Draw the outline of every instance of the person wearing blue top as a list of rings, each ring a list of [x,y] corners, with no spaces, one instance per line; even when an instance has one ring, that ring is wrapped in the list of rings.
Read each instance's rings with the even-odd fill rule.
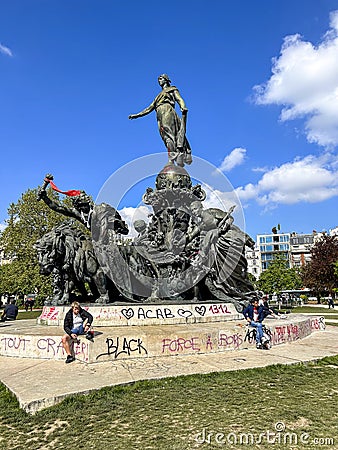
[[[258,349],[262,348],[261,340],[263,336],[263,332],[262,323],[264,319],[264,305],[259,306],[259,302],[258,299],[252,299],[249,305],[244,309],[243,313],[244,317],[250,325],[256,329],[256,346]]]
[[[1,321],[3,322],[7,320],[11,321],[16,320],[18,313],[18,307],[15,300],[11,300],[11,302],[5,306],[4,312],[3,313],[1,317]]]

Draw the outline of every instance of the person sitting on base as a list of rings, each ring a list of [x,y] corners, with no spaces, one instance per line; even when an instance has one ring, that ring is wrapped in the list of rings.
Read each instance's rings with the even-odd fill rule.
[[[264,310],[263,312],[264,316],[264,319],[269,316],[271,316],[268,318],[275,318],[273,319],[284,318],[283,316],[279,314],[279,312],[271,307],[270,306],[268,302],[268,296],[263,296],[259,301],[259,306],[263,306]]]
[[[1,317],[1,321],[3,322],[7,320],[10,321],[16,320],[18,313],[18,307],[15,300],[11,300],[9,304],[6,305],[3,313]]]
[[[71,305],[71,309],[67,313],[64,320],[64,329],[66,333],[62,338],[62,345],[66,352],[67,356],[66,363],[72,363],[75,359],[73,352],[73,345],[74,341],[77,341],[79,335],[87,334],[88,337],[93,320],[93,316],[87,311],[82,308],[79,303],[75,301]]]
[[[263,334],[262,323],[264,319],[264,307],[259,305],[258,299],[252,299],[249,305],[244,309],[243,314],[250,326],[256,328],[256,348],[261,349],[262,345],[261,338],[262,340]]]

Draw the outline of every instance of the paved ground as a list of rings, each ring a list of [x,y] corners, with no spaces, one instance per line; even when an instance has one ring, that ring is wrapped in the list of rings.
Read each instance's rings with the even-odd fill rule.
[[[98,363],[89,365],[78,361],[67,365],[62,361],[7,357],[0,356],[0,380],[15,394],[24,410],[33,413],[43,408],[56,404],[71,394],[80,393],[86,393],[103,387],[129,383],[139,380],[152,379],[191,374],[236,370],[266,366],[276,364],[286,364],[303,363],[338,354],[338,327],[328,326],[326,330],[315,332],[306,338],[289,344],[284,344],[273,347],[270,351],[251,349],[228,351],[220,353],[185,356],[173,356],[148,358]]]

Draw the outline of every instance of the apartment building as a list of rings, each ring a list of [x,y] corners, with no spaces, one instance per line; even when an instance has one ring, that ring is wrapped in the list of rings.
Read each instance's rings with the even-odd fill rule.
[[[281,233],[274,229],[275,232],[268,234],[263,234],[257,235],[256,245],[254,250],[250,249],[246,249],[245,255],[248,263],[248,272],[258,278],[263,271],[267,269],[277,254],[285,258],[290,268],[294,267],[299,268],[303,266],[311,260],[311,247],[319,241],[326,232],[318,232],[314,230],[311,234],[302,234],[294,232],[290,233]],[[328,231],[329,236],[338,236],[338,226]]]
[[[246,248],[245,253],[246,258],[248,266],[247,270],[249,274],[250,273],[257,279],[259,278],[262,271],[261,265],[260,252],[257,246],[254,247],[256,248],[252,249]]]
[[[292,233],[290,239],[290,257],[291,267],[295,267],[297,268],[303,266],[311,260],[311,249],[314,243],[315,238],[315,234],[302,234]]]
[[[276,233],[257,235],[257,247],[260,253],[261,267],[262,272],[267,269],[274,258],[278,255],[282,257],[287,260],[289,266],[291,266],[290,247],[290,241],[291,233],[282,233],[276,232]]]

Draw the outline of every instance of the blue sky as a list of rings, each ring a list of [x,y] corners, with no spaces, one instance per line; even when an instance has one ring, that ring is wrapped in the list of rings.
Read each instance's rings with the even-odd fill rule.
[[[311,232],[314,228],[319,231],[337,226],[338,167],[338,3],[332,0],[258,0],[196,0],[157,2],[150,0],[122,2],[110,0],[9,0],[0,2],[0,127],[1,173],[0,224],[7,218],[7,205],[18,200],[22,193],[41,184],[45,174],[51,171],[60,189],[84,189],[95,198],[108,178],[123,165],[148,154],[163,152],[163,166],[166,161],[165,151],[157,130],[155,114],[133,121],[128,121],[128,115],[139,111],[150,104],[159,91],[157,75],[168,72],[174,86],[178,87],[189,109],[187,133],[194,155],[219,168],[233,187],[242,202],[247,232],[254,237],[280,223],[283,231]],[[112,206],[129,207],[127,214],[140,204],[141,189],[139,195]],[[222,197],[222,187],[216,186],[217,191]]]

